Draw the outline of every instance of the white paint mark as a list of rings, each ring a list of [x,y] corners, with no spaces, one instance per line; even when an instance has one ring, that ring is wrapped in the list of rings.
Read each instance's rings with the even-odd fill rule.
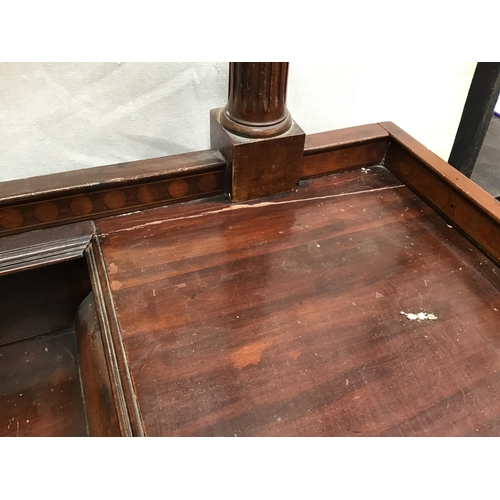
[[[446,224],[448,228],[452,228],[452,226],[448,224]]]
[[[438,319],[438,317],[431,313],[426,313],[422,312],[416,313],[406,313],[403,311],[401,311],[400,314],[404,315],[410,320],[417,320],[421,321],[424,320],[434,320]]]
[[[383,298],[383,295],[377,292],[376,292],[375,296],[377,299],[382,298]]]
[[[152,294],[154,296],[156,296],[156,292],[154,288]]]
[[[188,286],[184,283],[182,283],[178,285],[178,288],[182,288]]]
[[[108,270],[109,274],[116,274],[118,272],[118,268],[114,263],[110,263],[109,267],[108,265]]]
[[[424,282],[426,288],[427,286],[427,282],[424,278]]]
[[[349,381],[347,378],[345,381],[345,385],[348,386],[349,385]]]

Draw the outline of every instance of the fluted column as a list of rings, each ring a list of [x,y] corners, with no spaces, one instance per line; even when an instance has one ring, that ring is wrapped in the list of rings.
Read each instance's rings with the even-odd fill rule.
[[[229,70],[229,78],[228,101],[220,116],[221,123],[227,130],[240,136],[258,138],[272,137],[284,133],[292,127],[292,120],[286,106],[286,97],[288,73],[288,62],[231,62]]]
[[[211,110],[211,148],[220,150],[227,162],[227,172],[228,190],[232,201],[240,202],[277,194],[296,189],[301,176],[305,136],[304,132],[292,119],[286,106],[288,63],[282,62],[252,62],[248,63],[234,62],[229,65],[229,83],[228,100],[225,107]]]

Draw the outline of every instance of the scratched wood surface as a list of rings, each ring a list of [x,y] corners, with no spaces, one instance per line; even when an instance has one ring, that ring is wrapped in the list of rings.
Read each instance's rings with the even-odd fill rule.
[[[500,270],[437,213],[381,166],[307,181],[297,192],[258,202],[231,206],[220,200],[184,204],[97,222],[102,238],[102,248],[124,346],[146,435],[193,436],[303,435],[312,436],[427,436],[500,435]],[[406,314],[431,313],[436,319],[409,319]]]
[[[70,329],[65,331],[40,336],[6,345],[0,347],[0,436],[44,436],[48,437],[63,436],[87,436],[87,426],[84,406],[82,397],[78,367],[76,340],[74,331]]]

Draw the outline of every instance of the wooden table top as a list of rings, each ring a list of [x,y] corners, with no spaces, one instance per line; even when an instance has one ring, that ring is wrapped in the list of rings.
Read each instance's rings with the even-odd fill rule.
[[[223,200],[204,200],[98,221],[96,225],[102,236],[102,249],[120,329],[145,433],[152,436],[374,436],[430,436],[500,435],[500,269],[431,208],[381,166],[341,173],[302,183],[297,193],[235,206]]]

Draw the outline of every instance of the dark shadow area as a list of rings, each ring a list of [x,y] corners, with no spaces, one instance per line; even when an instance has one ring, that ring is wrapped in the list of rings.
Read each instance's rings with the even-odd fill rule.
[[[493,196],[498,198],[500,195],[500,118],[494,115],[491,120],[483,143],[478,156],[471,178],[475,182]]]

